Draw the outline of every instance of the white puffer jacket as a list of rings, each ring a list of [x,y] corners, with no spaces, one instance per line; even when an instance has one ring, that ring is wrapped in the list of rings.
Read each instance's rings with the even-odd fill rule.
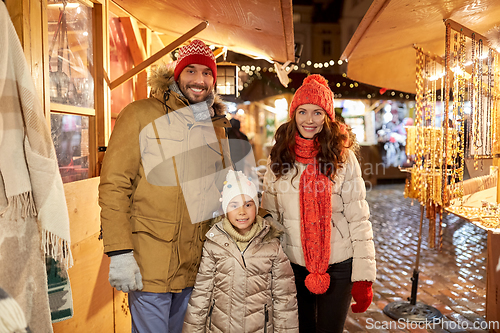
[[[369,281],[374,282],[376,278],[376,266],[372,227],[369,218],[369,208],[365,199],[366,191],[359,164],[352,150],[347,150],[348,155],[346,161],[337,172],[332,187],[332,219],[330,264],[338,263],[353,257],[352,282],[361,281]],[[267,172],[264,177],[264,192],[262,200],[262,207],[270,211],[274,218],[285,226],[286,231],[282,239],[282,246],[290,261],[301,266],[306,266],[301,242],[300,219],[299,186],[301,175],[307,165],[296,162],[298,173],[294,178],[295,173],[294,169],[288,174],[277,180],[271,169],[269,159]]]

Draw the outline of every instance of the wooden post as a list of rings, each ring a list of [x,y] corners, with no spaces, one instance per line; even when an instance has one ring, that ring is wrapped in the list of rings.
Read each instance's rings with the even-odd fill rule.
[[[47,15],[46,10],[47,4],[47,0],[6,0],[6,5],[24,51],[27,63],[30,68],[32,77],[38,98],[43,108],[48,123],[50,126],[50,96],[49,91],[48,46]]]
[[[95,92],[95,131],[91,131],[91,156],[97,154],[97,158],[91,158],[92,165],[94,170],[93,175],[96,176],[100,175],[100,170],[104,156],[104,152],[99,152],[97,147],[103,147],[107,146],[111,130],[110,92],[107,82],[107,74],[109,71],[109,54],[108,50],[109,40],[108,17],[108,6],[109,0],[103,0],[104,4],[94,4],[94,34]]]

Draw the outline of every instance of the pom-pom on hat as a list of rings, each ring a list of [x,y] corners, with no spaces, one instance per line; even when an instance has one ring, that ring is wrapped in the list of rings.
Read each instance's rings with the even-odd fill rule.
[[[291,118],[297,107],[306,104],[312,104],[320,106],[325,111],[332,121],[335,121],[334,99],[334,95],[330,88],[329,88],[327,80],[322,76],[318,74],[314,74],[305,78],[302,85],[297,90],[290,105],[289,114]]]
[[[221,201],[222,201],[222,206],[224,213],[227,213],[227,207],[230,201],[235,197],[239,195],[245,194],[252,198],[256,206],[256,210],[259,206],[258,195],[256,187],[251,178],[246,176],[240,171],[235,172],[235,171],[230,170],[227,175],[224,184]]]
[[[205,45],[206,44],[199,40],[193,40],[189,45],[184,46],[179,49],[179,54],[174,72],[174,78],[176,82],[180,74],[185,67],[191,64],[197,64],[204,65],[210,68],[212,71],[215,85],[217,74],[217,69],[215,57],[211,49]]]

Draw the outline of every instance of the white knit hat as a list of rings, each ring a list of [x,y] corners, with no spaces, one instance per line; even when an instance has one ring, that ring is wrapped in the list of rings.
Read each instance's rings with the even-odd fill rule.
[[[258,193],[256,187],[251,178],[246,176],[240,171],[234,172],[236,171],[229,170],[224,184],[221,201],[222,201],[222,206],[224,213],[227,213],[227,207],[229,203],[232,199],[238,195],[245,194],[252,198],[257,208],[259,207]]]

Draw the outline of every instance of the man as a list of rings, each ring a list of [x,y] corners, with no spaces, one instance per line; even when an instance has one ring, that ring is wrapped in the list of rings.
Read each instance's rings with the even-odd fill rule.
[[[251,175],[251,168],[255,166],[255,161],[252,150],[252,147],[247,136],[242,132],[240,130],[241,125],[239,120],[233,117],[230,121],[231,127],[227,131],[227,135],[229,142],[231,157],[232,161],[234,164],[235,169],[243,172],[247,175]]]
[[[174,72],[163,67],[152,74],[149,81],[152,97],[131,103],[120,113],[110,140],[102,168],[99,195],[104,251],[111,257],[109,279],[112,286],[129,294],[133,332],[181,332],[185,313],[200,261],[205,234],[210,226],[208,221],[220,205],[219,198],[227,170],[231,165],[225,127],[231,126],[225,117],[223,104],[214,94],[217,72],[215,58],[211,50],[201,41],[195,40],[179,50],[179,56]]]

